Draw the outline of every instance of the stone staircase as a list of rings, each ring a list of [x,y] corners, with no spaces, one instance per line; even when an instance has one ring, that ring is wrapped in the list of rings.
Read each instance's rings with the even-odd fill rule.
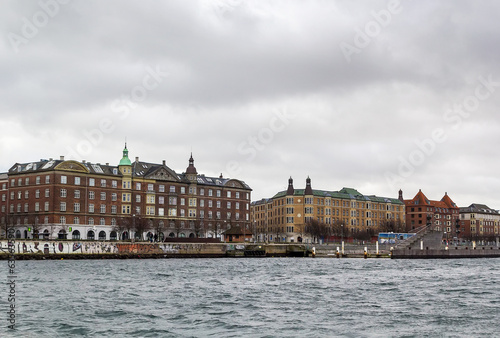
[[[442,242],[443,240],[443,236],[444,232],[436,230],[431,227],[426,227],[419,231],[412,237],[404,241],[397,244],[395,248],[399,249],[414,248],[420,248],[421,242],[423,240],[423,247],[431,249],[441,249],[443,246]]]

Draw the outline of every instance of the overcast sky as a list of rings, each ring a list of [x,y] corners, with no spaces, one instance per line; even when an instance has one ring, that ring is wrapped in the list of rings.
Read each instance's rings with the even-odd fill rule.
[[[0,156],[0,171],[6,171],[14,164],[61,157],[118,165],[126,138],[132,161],[138,155],[142,161],[158,163],[165,159],[168,166],[179,173],[185,171],[192,151],[198,173],[242,179],[253,188],[252,201],[271,196],[286,188],[290,175],[296,188],[304,188],[307,176],[311,176],[313,189],[336,190],[349,186],[367,195],[397,197],[400,187],[409,199],[421,189],[429,199],[440,200],[446,191],[460,207],[480,202],[500,210],[499,150],[500,118],[496,111],[500,104],[500,2],[488,1],[289,1],[252,1],[232,0],[200,1],[82,1],[76,0],[2,1],[0,25],[3,38],[0,43]]]

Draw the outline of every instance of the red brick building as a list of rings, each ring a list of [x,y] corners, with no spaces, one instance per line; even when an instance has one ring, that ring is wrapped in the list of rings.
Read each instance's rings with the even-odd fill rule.
[[[409,232],[413,232],[418,229],[425,226],[429,223],[433,225],[435,229],[445,232],[450,233],[456,230],[456,223],[459,217],[459,209],[457,206],[446,193],[441,200],[437,201],[428,199],[420,189],[413,199],[405,200],[403,198],[403,193],[400,189],[399,194],[399,198],[405,205],[406,230]]]
[[[469,206],[460,208],[460,228],[464,230],[460,237],[469,240],[474,240],[495,241],[495,239],[500,233],[500,213],[496,210],[490,208],[486,205],[482,204],[474,203]]]
[[[220,237],[221,233],[232,226],[249,226],[251,188],[242,180],[220,177],[209,177],[197,173],[192,155],[185,173],[178,174],[167,166],[164,161],[160,164],[139,161],[138,156],[133,163],[128,157],[128,150],[126,146],[118,166],[82,161],[65,160],[63,156],[58,160],[51,159],[22,164],[17,163],[8,170],[7,177],[0,175],[1,219],[3,230],[9,224],[15,226],[17,238],[30,238],[34,237],[80,239],[98,239],[103,240],[126,239],[136,236],[151,236],[158,239],[165,237]]]

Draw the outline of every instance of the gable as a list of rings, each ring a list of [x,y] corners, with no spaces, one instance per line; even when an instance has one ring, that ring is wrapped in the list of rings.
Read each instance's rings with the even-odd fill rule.
[[[145,178],[148,179],[152,179],[162,181],[171,181],[176,182],[180,181],[180,180],[176,173],[164,167],[160,167],[160,168],[147,175]]]
[[[65,161],[56,166],[55,169],[56,170],[72,171],[79,172],[88,173],[89,171],[85,166],[78,162],[69,160],[71,161]]]

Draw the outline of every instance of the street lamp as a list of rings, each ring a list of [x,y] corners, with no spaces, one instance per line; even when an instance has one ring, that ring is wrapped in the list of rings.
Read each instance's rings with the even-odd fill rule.
[[[459,241],[458,237],[460,233],[460,229],[459,229],[460,227],[459,220],[457,217],[456,222],[456,232],[457,238],[456,245],[458,245],[458,241]]]

